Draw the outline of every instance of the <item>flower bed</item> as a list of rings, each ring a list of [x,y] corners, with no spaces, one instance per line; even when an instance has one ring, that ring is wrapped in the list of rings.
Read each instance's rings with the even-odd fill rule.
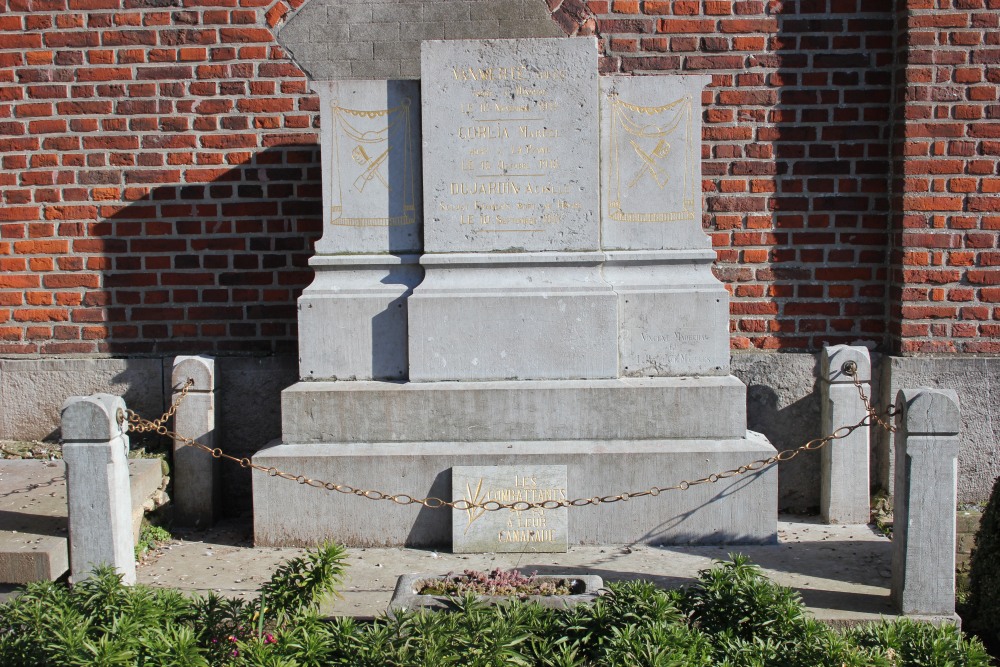
[[[909,667],[926,666],[989,667],[990,659],[980,643],[952,626],[936,627],[906,619],[871,624],[841,632],[806,617],[796,592],[772,583],[742,556],[702,572],[696,584],[668,592],[642,581],[612,583],[592,603],[552,609],[518,599],[502,605],[489,605],[472,595],[454,599],[454,612],[400,611],[366,622],[345,617],[325,622],[317,613],[319,597],[333,589],[343,571],[344,550],[328,545],[281,566],[254,601],[186,597],[175,590],[125,586],[109,568],[73,587],[49,582],[31,584],[19,598],[0,606],[0,665],[11,667],[62,665],[225,667],[380,667],[385,665],[585,667],[655,665],[682,667]]]
[[[517,600],[533,602],[548,608],[564,608],[591,602],[597,598],[603,585],[602,577],[591,575],[534,575],[526,576],[515,570],[505,571],[497,569],[487,573],[468,570],[461,574],[434,575],[424,574],[409,574],[400,576],[388,608],[393,611],[420,609],[447,609],[455,607],[454,599],[470,595],[489,605]]]

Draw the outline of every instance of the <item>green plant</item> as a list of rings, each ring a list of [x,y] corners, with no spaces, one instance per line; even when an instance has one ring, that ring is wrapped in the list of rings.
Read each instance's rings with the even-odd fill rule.
[[[988,641],[995,646],[1000,646],[1000,478],[996,478],[990,498],[983,512],[971,558],[968,582],[968,594],[967,613],[969,624]]]
[[[891,657],[893,667],[953,666],[958,667],[989,667],[992,663],[990,657],[981,643],[976,638],[964,636],[960,630],[951,623],[938,626],[902,618],[889,622],[871,623],[851,629],[845,635],[848,640],[861,647],[880,650]]]
[[[51,583],[33,584],[11,602],[0,606],[0,665],[10,667],[78,665],[200,667],[370,667],[422,665],[437,667],[488,667],[504,665],[551,667],[711,667],[916,667],[923,666],[986,667],[989,661],[981,644],[950,626],[939,628],[906,620],[872,625],[841,633],[805,616],[800,599],[791,591],[771,583],[741,555],[702,572],[696,584],[668,593],[647,582],[612,583],[595,603],[558,610],[515,599],[497,606],[487,605],[471,593],[457,599],[450,612],[411,611],[366,621],[343,618],[325,622],[318,617],[318,601],[342,576],[344,549],[328,544],[282,565],[254,601],[232,600],[212,596],[190,599],[175,591],[123,586],[120,577],[106,567],[75,587]]]
[[[120,576],[110,568],[97,568],[91,577],[71,587],[47,581],[28,585],[14,600],[0,606],[0,664],[9,667],[120,665],[190,667],[299,664],[274,649],[283,630],[304,625],[311,616],[314,620],[319,598],[339,581],[343,570],[344,549],[335,545],[325,545],[281,566],[253,602],[223,599],[211,594],[206,598],[187,598],[175,590],[123,585]]]
[[[146,553],[154,549],[160,544],[172,539],[172,535],[165,529],[159,526],[149,524],[145,524],[141,528],[138,542],[135,546],[135,556],[136,560],[140,560]]]
[[[886,491],[881,491],[872,497],[871,506],[871,518],[877,530],[884,535],[891,538],[893,525],[893,509],[891,499]]]
[[[773,638],[785,637],[798,630],[804,618],[804,607],[798,594],[789,588],[776,585],[763,576],[758,566],[754,565],[742,554],[730,554],[731,562],[717,563],[715,567],[700,572],[698,583],[684,591],[678,600],[679,606],[699,629],[710,634],[729,633],[736,639]]]

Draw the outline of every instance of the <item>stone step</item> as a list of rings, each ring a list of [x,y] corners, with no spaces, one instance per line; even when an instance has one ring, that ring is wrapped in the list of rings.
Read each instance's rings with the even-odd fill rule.
[[[713,440],[678,439],[594,441],[345,443],[279,444],[260,451],[252,458],[255,464],[314,479],[395,494],[452,499],[451,472],[452,466],[537,465],[566,465],[569,498],[603,496],[672,485],[731,469],[774,455],[775,450],[762,435],[747,431],[744,438]],[[663,491],[659,496],[571,509],[568,526],[569,544],[717,544],[768,543],[776,540],[777,504],[777,467],[772,465],[758,471],[680,491]],[[368,500],[253,471],[255,543],[259,546],[310,546],[329,539],[354,547],[391,546],[449,547],[451,543],[451,510]]]
[[[734,376],[572,380],[397,383],[373,381],[329,382],[299,382],[282,392],[282,436],[285,443],[360,442],[436,442],[568,440],[635,440],[681,438],[742,438],[746,430],[746,386]]]
[[[16,460],[1,460],[0,465],[0,583],[21,584],[42,580],[55,580],[67,572],[69,567],[67,537],[68,525],[64,461]],[[163,479],[161,459],[133,459],[129,461],[132,502],[133,538],[137,541],[145,502],[160,490]]]

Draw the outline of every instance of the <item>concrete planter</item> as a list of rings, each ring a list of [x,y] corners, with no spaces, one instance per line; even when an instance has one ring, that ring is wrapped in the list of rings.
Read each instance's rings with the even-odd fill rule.
[[[389,604],[389,611],[418,609],[443,610],[453,608],[448,596],[420,594],[417,591],[421,582],[431,579],[444,579],[446,575],[420,574],[407,574],[399,577],[394,593]],[[603,585],[602,577],[594,575],[546,575],[536,577],[540,582],[551,581],[568,580],[573,593],[569,595],[528,596],[527,599],[546,607],[557,608],[564,608],[591,602],[597,598]],[[479,596],[482,600],[491,605],[500,604],[514,598],[510,596]]]

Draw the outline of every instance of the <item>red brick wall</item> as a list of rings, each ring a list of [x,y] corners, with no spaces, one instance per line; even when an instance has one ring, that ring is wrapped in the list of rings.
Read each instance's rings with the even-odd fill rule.
[[[898,126],[892,264],[891,334],[895,348],[904,353],[937,352],[1000,353],[1000,250],[997,243],[1000,226],[1000,170],[1000,132],[998,94],[1000,68],[1000,0],[907,0],[898,17],[907,38],[900,45],[905,99]]]
[[[167,353],[193,350],[270,352],[295,349],[295,296],[311,278],[306,263],[319,230],[320,198],[315,98],[308,94],[305,77],[281,52],[269,27],[287,7],[272,0],[9,0],[8,13],[0,16],[0,141],[3,206],[0,216],[0,353]]]
[[[739,348],[814,350],[824,342],[889,341],[899,351],[999,352],[997,214],[997,16],[1000,0],[911,0],[895,12],[889,0],[693,1],[547,0],[556,20],[570,33],[597,32],[606,54],[601,69],[639,74],[657,71],[709,73],[714,81],[705,94],[704,164],[705,223],[719,254],[718,274],[732,288],[733,346]],[[8,0],[0,26],[0,354],[275,352],[295,349],[295,297],[311,278],[305,263],[321,227],[314,99],[303,76],[276,44],[273,27],[299,4],[257,0]],[[909,77],[894,89],[893,71]]]
[[[604,70],[638,74],[660,70],[711,74],[712,84],[705,94],[704,163],[705,222],[719,255],[717,274],[732,287],[732,343],[735,348],[816,349],[823,344],[883,339],[887,270],[885,245],[888,231],[893,30],[889,0],[805,0],[782,2],[752,0],[645,2],[616,0],[589,2],[607,51]]]

